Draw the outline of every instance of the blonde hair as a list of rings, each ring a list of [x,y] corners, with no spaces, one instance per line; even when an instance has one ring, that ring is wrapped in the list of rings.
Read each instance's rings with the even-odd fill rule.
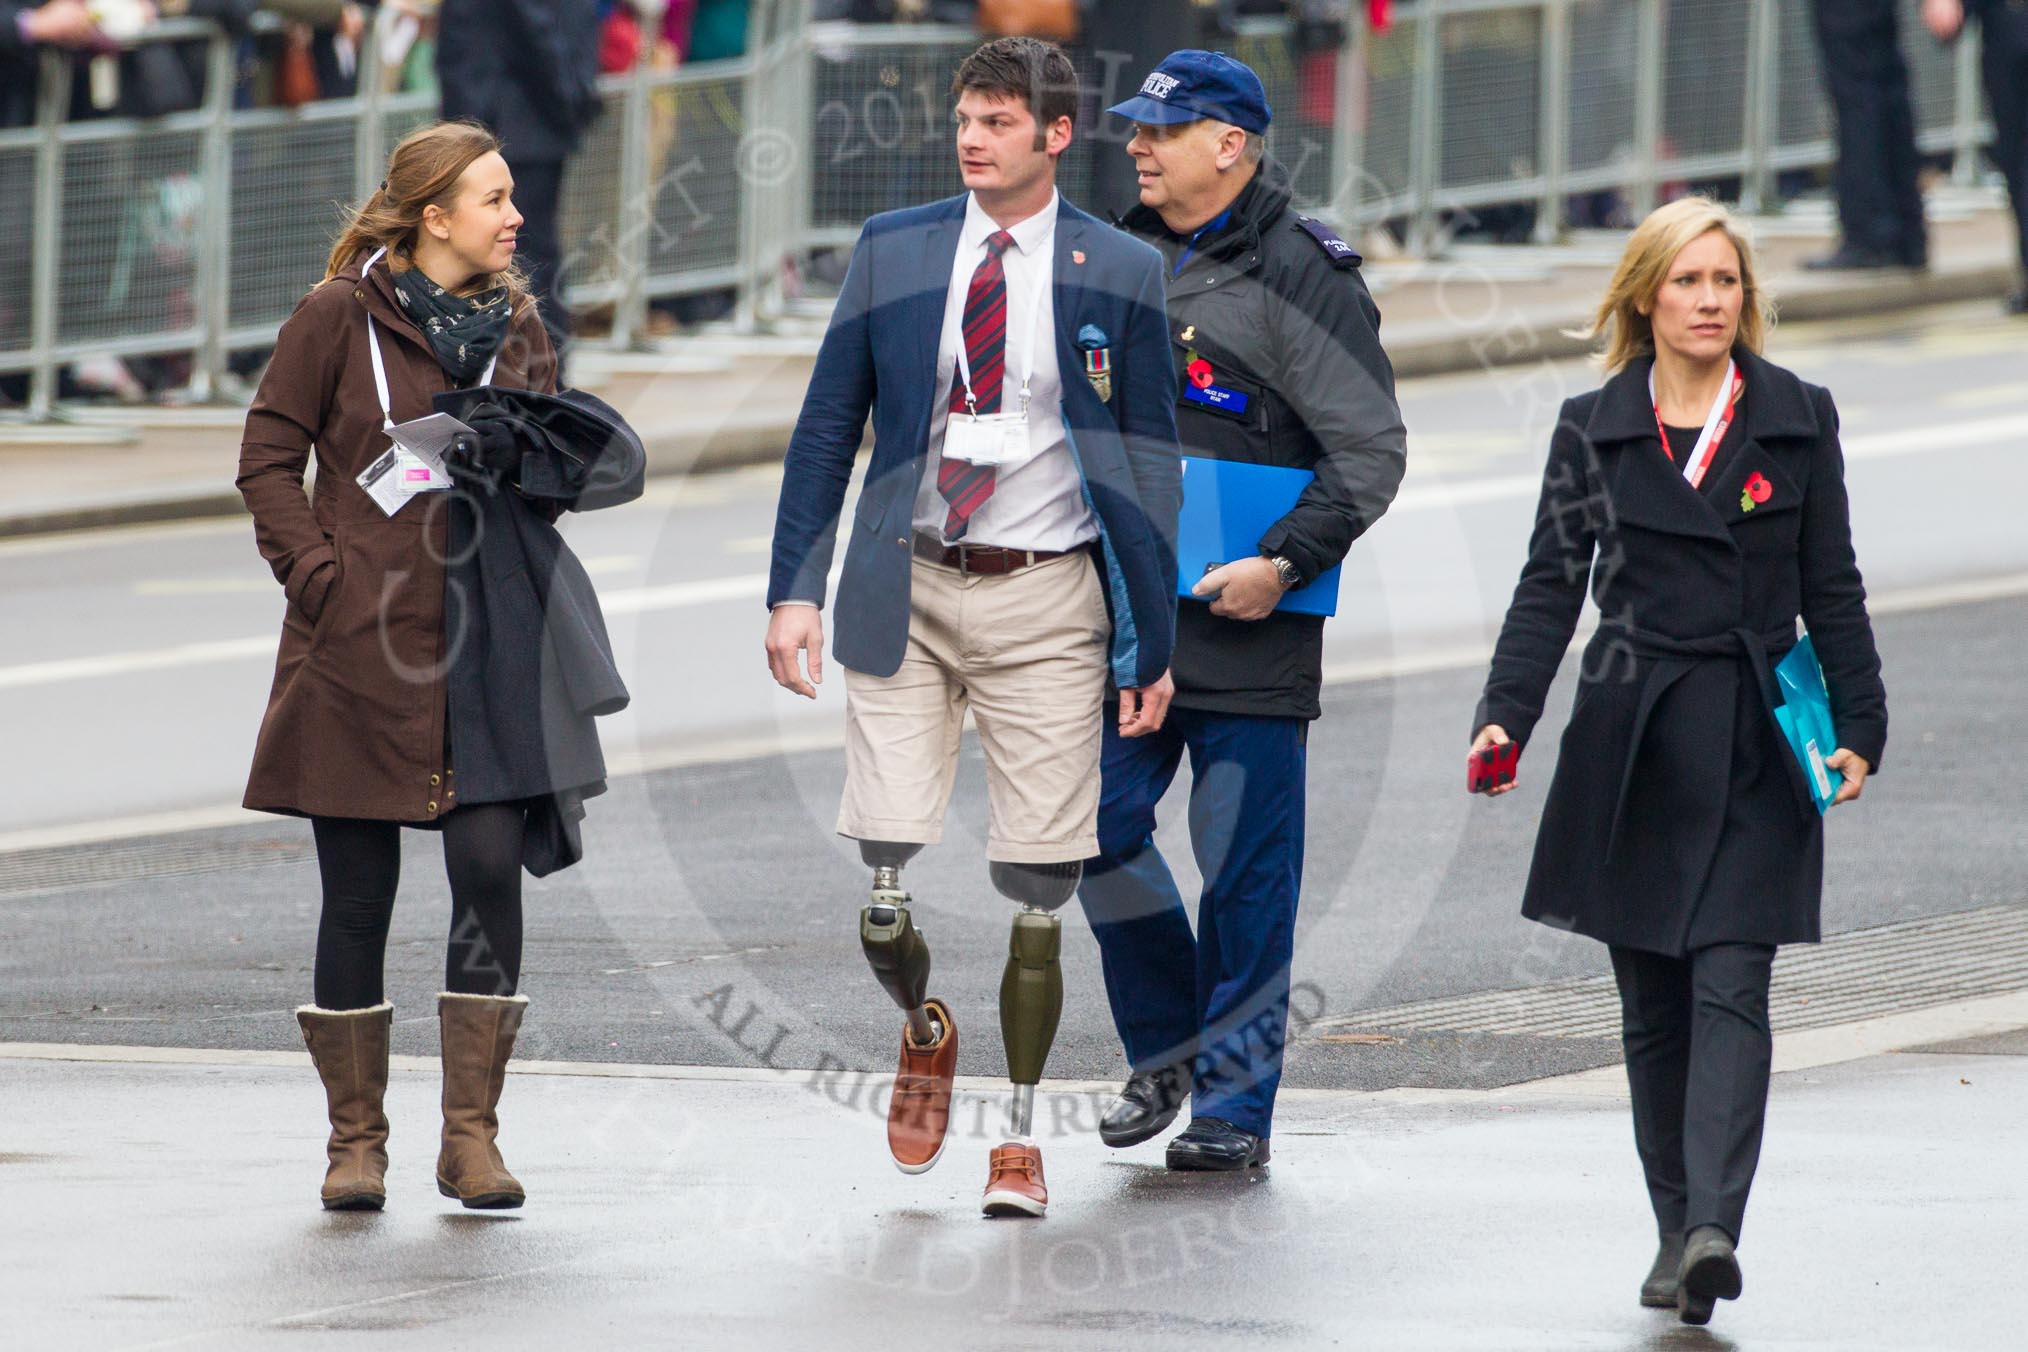
[[[1579,336],[1604,343],[1598,358],[1608,375],[1622,370],[1635,359],[1655,353],[1652,320],[1642,307],[1650,310],[1678,255],[1695,240],[1714,230],[1721,231],[1737,250],[1743,299],[1736,342],[1759,354],[1774,323],[1773,303],[1757,283],[1752,242],[1742,222],[1727,207],[1705,196],[1686,196],[1656,209],[1632,232],[1589,330]]]
[[[394,148],[383,183],[361,207],[351,210],[327,260],[326,281],[363,256],[382,248],[403,267],[409,265],[422,228],[424,209],[432,204],[445,211],[455,210],[459,181],[475,161],[500,149],[499,141],[483,127],[470,121],[440,122],[410,133]],[[511,262],[508,268],[481,280],[475,289],[482,290],[501,285],[508,287],[512,308],[517,311],[531,298],[524,274]]]

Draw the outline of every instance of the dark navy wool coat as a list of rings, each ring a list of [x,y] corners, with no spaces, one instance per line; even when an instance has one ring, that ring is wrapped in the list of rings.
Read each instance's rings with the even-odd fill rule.
[[[1836,412],[1829,393],[1741,348],[1733,354],[1747,380],[1740,411],[1700,489],[1693,489],[1662,447],[1647,386],[1652,358],[1636,361],[1596,391],[1565,402],[1551,446],[1531,549],[1503,627],[1473,729],[1495,722],[1525,745],[1580,616],[1588,578],[1603,623],[1584,651],[1580,684],[1545,805],[1524,902],[1526,916],[1614,944],[1674,955],[1718,942],[1807,943],[1820,938],[1823,826],[1774,718],[1770,669],[1793,644],[1800,614],[1824,667],[1840,743],[1879,767],[1887,731],[1885,691],[1850,533]]]

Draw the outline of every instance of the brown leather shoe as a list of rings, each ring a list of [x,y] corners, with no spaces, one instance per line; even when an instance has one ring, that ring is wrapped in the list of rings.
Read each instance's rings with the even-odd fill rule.
[[[383,1106],[389,1075],[389,1044],[393,1006],[385,1002],[363,1010],[333,1011],[305,1005],[297,1010],[297,1020],[326,1093],[331,1131],[327,1145],[328,1171],[319,1193],[323,1207],[330,1210],[381,1210],[384,1204],[389,1126]]]
[[[988,1179],[983,1200],[983,1214],[990,1217],[1043,1217],[1046,1211],[1048,1198],[1039,1146],[1009,1141],[991,1151]]]
[[[924,1003],[930,1018],[942,1028],[940,1040],[927,1047],[916,1047],[904,1025],[899,1067],[894,1082],[888,1118],[888,1140],[895,1163],[902,1172],[913,1175],[926,1172],[938,1162],[947,1140],[959,1035],[947,1004],[932,998]]]
[[[507,1209],[521,1206],[526,1198],[523,1188],[506,1167],[497,1146],[498,1123],[497,1108],[504,1085],[505,1072],[527,1004],[526,996],[500,997],[446,993],[439,994],[440,1031],[443,1074],[443,1136],[436,1173],[439,1192],[471,1209]]]

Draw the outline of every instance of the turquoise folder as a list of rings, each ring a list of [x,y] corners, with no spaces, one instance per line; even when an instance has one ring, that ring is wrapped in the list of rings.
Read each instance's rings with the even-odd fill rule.
[[[1178,597],[1205,605],[1205,599],[1192,596],[1192,588],[1212,568],[1235,560],[1258,556],[1261,536],[1290,510],[1315,476],[1306,470],[1208,458],[1186,456],[1182,458],[1183,496],[1178,538]],[[1306,585],[1285,593],[1276,611],[1331,616],[1336,612],[1342,568],[1339,564]]]
[[[1802,768],[1804,778],[1820,814],[1829,810],[1843,781],[1842,773],[1829,768],[1824,761],[1837,750],[1836,732],[1826,682],[1810,637],[1805,634],[1775,669],[1776,684],[1784,702],[1773,710],[1777,722]]]

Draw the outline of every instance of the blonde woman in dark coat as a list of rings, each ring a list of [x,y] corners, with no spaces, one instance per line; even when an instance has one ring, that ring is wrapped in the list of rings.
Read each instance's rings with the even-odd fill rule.
[[[1632,234],[1597,318],[1609,377],[1602,389],[1567,401],[1552,440],[1534,534],[1474,723],[1473,751],[1528,739],[1581,614],[1588,578],[1603,622],[1584,651],[1578,692],[1546,798],[1523,908],[1527,917],[1606,942],[1619,988],[1636,1139],[1662,1243],[1640,1298],[1700,1325],[1743,1285],[1735,1252],[1760,1145],[1773,1049],[1768,1018],[1769,971],[1778,945],[1819,940],[1823,845],[1821,817],[1773,716],[1772,668],[1795,643],[1799,615],[1811,634],[1831,695],[1839,749],[1825,761],[1841,803],[1856,799],[1880,760],[1886,737],[1885,691],[1851,539],[1836,410],[1830,396],[1759,355],[1769,321],[1748,242],[1723,206],[1690,197],[1658,209]]]

